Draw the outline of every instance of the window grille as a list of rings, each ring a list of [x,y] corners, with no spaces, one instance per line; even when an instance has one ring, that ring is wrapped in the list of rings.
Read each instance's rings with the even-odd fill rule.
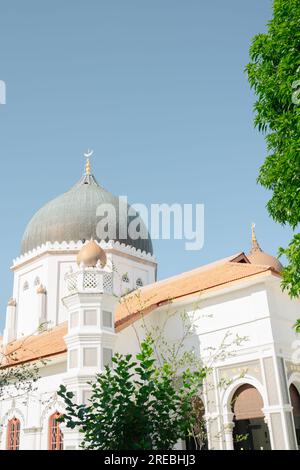
[[[19,450],[20,440],[20,420],[15,417],[8,422],[7,437],[7,450]]]
[[[49,450],[63,450],[63,434],[60,428],[60,422],[58,421],[61,416],[62,416],[60,412],[55,412],[54,414],[50,416],[49,421]]]

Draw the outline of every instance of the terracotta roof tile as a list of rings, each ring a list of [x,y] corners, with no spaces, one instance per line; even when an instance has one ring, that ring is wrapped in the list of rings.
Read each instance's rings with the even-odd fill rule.
[[[51,330],[43,333],[22,338],[11,343],[7,347],[5,353],[6,356],[5,363],[3,359],[1,366],[4,367],[10,366],[41,359],[64,353],[66,352],[66,345],[63,339],[67,332],[67,322],[64,322]]]
[[[268,266],[253,265],[246,262],[237,262],[226,259],[180,275],[142,288],[123,298],[117,309],[115,326],[119,331],[137,319],[142,313],[145,314],[162,305],[170,302],[176,299],[190,295],[205,292],[216,287],[220,287],[233,282],[268,271],[274,271]]]
[[[243,252],[216,262],[144,287],[124,297],[117,308],[115,322],[116,331],[121,331],[136,320],[142,315],[150,312],[162,305],[183,297],[208,291],[215,288],[224,286],[236,281],[251,277],[269,271],[274,271],[271,267],[251,264]],[[64,340],[67,330],[67,321],[47,332],[18,340],[9,345],[8,352],[16,351],[14,360],[2,365],[2,367],[20,364],[65,353],[67,349]]]

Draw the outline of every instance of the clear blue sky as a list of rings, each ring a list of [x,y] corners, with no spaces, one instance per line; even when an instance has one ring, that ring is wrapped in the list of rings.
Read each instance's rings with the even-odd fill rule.
[[[243,69],[248,60],[248,48],[253,35],[264,30],[271,13],[271,0],[128,0],[48,1],[28,0],[24,2],[12,0],[2,2],[0,20],[0,78],[7,84],[7,104],[0,107],[1,203],[0,328],[3,324],[7,300],[12,290],[11,261],[19,252],[22,235],[28,221],[38,208],[52,198],[65,191],[80,178],[83,168],[82,152],[89,146],[97,152],[92,166],[99,182],[115,194],[127,194],[130,202],[161,203],[205,203],[205,247],[199,252],[186,252],[182,241],[158,241],[153,244],[159,264],[158,278],[167,277],[239,251],[248,251],[250,244],[250,223],[256,221],[258,239],[265,250],[276,254],[278,246],[288,243],[290,231],[279,226],[269,219],[265,207],[269,195],[256,184],[257,173],[266,153],[263,137],[254,129],[252,111],[253,99]]]

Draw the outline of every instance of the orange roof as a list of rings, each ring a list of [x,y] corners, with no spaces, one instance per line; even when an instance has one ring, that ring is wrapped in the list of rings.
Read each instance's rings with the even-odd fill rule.
[[[43,333],[22,338],[11,343],[7,347],[5,353],[6,359],[2,361],[1,367],[7,367],[41,359],[43,359],[67,352],[66,344],[63,339],[67,332],[67,322],[64,322],[51,330]]]
[[[115,320],[115,329],[120,331],[136,321],[143,314],[147,314],[162,305],[187,296],[198,294],[217,288],[223,287],[237,281],[269,271],[278,274],[272,267],[250,264],[249,259],[242,253],[216,262],[144,287],[124,297],[117,308]],[[67,332],[67,321],[47,332],[21,339],[12,343],[8,347],[8,353],[15,353],[6,364],[2,364],[3,367],[24,363],[65,353],[67,350],[64,338]]]
[[[119,331],[135,321],[143,314],[147,314],[159,306],[190,295],[203,293],[217,287],[221,287],[233,282],[247,278],[268,271],[274,271],[273,267],[250,264],[244,253],[240,253],[239,255],[219,261],[179,275],[144,287],[123,298],[117,309],[116,316],[115,327]]]

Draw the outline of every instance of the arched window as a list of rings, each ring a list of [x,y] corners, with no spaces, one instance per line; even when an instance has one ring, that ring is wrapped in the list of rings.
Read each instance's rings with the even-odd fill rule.
[[[39,277],[36,277],[34,283],[35,286],[39,286],[41,284],[40,279]]]
[[[7,433],[7,450],[19,450],[20,438],[20,420],[15,417],[8,422]]]
[[[49,450],[63,450],[63,434],[60,428],[60,422],[57,420],[62,416],[59,412],[55,412],[54,414],[50,416],[49,421],[49,444],[48,446]]]
[[[122,280],[124,283],[129,283],[129,277],[127,273],[125,273],[124,275],[123,273]]]
[[[136,281],[136,285],[138,288],[143,287],[143,282],[141,278],[138,278]]]
[[[29,283],[26,281],[25,280],[23,287],[23,291],[25,291],[29,289]]]

